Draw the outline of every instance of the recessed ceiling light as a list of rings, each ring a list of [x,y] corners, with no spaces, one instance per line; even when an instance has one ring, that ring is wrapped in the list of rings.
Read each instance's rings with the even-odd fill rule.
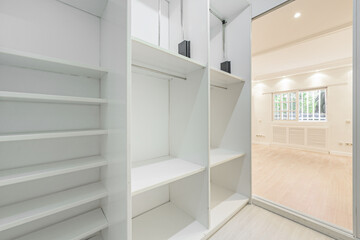
[[[294,14],[294,18],[298,18],[302,15],[300,14],[302,13],[298,12]]]

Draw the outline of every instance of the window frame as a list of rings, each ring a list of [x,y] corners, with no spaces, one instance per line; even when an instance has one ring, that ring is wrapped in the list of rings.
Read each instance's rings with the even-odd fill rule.
[[[328,102],[327,98],[328,94],[327,91],[327,87],[322,87],[320,88],[315,88],[302,90],[298,90],[297,97],[298,104],[299,108],[298,109],[300,110],[300,92],[307,92],[324,90],[325,98],[325,119],[323,120],[321,120],[321,108],[319,105],[319,116],[318,120],[314,119],[314,117],[315,111],[314,111],[312,120],[300,120],[299,116],[300,114],[300,112],[298,114],[298,122],[306,122],[319,123],[326,122],[328,121],[327,116],[327,110],[328,112],[327,106],[327,102]],[[309,102],[307,105],[307,109],[309,109]],[[315,108],[314,101],[313,102],[313,108]],[[314,98],[314,95],[311,97]],[[321,96],[320,99],[321,100]],[[320,102],[321,105],[321,101]]]
[[[296,90],[292,90],[290,91],[274,92],[272,95],[272,120],[274,121],[278,121],[282,122],[287,121],[294,122],[292,121],[297,121],[298,118],[297,113],[298,108],[297,99],[297,92]],[[276,94],[281,94],[281,99],[283,94],[288,94],[287,101],[285,102],[281,100],[282,101],[278,102],[281,106],[279,111],[276,111],[275,109],[275,105],[277,102],[275,102],[275,95],[278,95]],[[282,119],[275,119],[275,112],[279,112],[280,114],[280,118],[284,117],[283,116],[283,112],[287,112],[287,118],[286,120]],[[288,119],[290,118],[290,114],[291,112],[295,112],[295,119]],[[295,101],[291,101],[291,93],[295,93]],[[291,110],[291,103],[295,103],[295,110]],[[286,103],[287,105],[287,110],[285,111],[283,109],[283,104]]]
[[[328,121],[328,106],[327,108],[328,100],[328,88],[326,87],[321,87],[317,88],[302,89],[283,91],[273,92],[272,95],[272,112],[271,110],[272,117],[271,117],[273,122],[299,122],[304,123],[308,122],[315,123],[323,123]],[[315,91],[317,90],[325,90],[325,119],[321,121],[321,117],[319,117],[319,120],[307,120],[300,120],[299,115],[300,115],[299,110],[300,112],[300,92]],[[275,95],[279,94],[283,94],[285,93],[289,94],[288,97],[288,101],[286,102],[288,106],[288,110],[286,111],[288,114],[288,119],[285,120],[281,119],[282,117],[283,110],[277,111],[275,109]],[[295,93],[296,98],[295,103],[296,103],[295,112],[295,119],[289,119],[290,117],[290,113],[294,111],[290,109],[290,104],[294,102],[295,101],[291,101],[290,97],[290,93]],[[275,119],[275,112],[279,112],[280,114],[280,119]],[[281,105],[285,102],[281,101],[279,102]]]

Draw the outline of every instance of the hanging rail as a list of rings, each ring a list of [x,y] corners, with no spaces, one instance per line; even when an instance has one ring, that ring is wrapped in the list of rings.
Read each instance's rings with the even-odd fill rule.
[[[211,83],[211,87],[213,87],[222,89],[226,90],[229,88],[221,86],[212,84]]]
[[[188,80],[187,79],[186,77],[179,76],[172,74],[168,73],[158,70],[143,66],[138,65],[136,64],[132,64],[133,67],[144,69],[144,70],[153,72],[158,74],[165,75],[172,78],[176,78],[184,80]]]

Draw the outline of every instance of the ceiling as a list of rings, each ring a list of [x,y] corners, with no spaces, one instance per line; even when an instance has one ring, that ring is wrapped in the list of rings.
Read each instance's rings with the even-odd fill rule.
[[[352,25],[352,0],[295,0],[287,5],[254,20],[252,27],[252,49],[253,55],[257,55],[277,49],[286,46],[330,32]],[[294,14],[298,12],[302,13],[300,17],[296,19],[294,18]]]
[[[245,9],[249,6],[249,2],[246,0],[210,0],[210,6],[211,10],[215,12],[221,19],[228,20],[242,12]],[[213,27],[221,23],[220,22],[214,15],[210,14],[210,26]]]

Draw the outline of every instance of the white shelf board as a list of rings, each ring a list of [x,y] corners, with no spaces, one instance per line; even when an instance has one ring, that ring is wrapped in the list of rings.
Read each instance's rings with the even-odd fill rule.
[[[210,150],[210,166],[213,167],[230,161],[241,157],[245,155],[246,154],[230,150],[218,148],[216,148]]]
[[[0,91],[0,100],[15,101],[20,101],[41,102],[46,102],[65,103],[86,104],[104,104],[108,102],[105,99],[97,98],[80,97],[70,96],[66,96],[52,95],[42,94],[26,93],[16,92]]]
[[[249,203],[249,198],[242,195],[238,193],[233,192],[229,190],[211,183],[211,214],[210,212],[211,219],[210,223],[211,223],[210,229],[206,233],[206,237],[212,234],[225,224],[228,221],[238,212]]]
[[[206,228],[172,203],[168,202],[135,218],[132,220],[133,232],[133,240],[163,240],[167,239],[174,240],[198,240],[203,238]]]
[[[224,86],[231,84],[244,82],[245,81],[241,78],[232,74],[230,74],[224,71],[213,68],[211,68],[210,71],[210,82],[213,84],[218,85],[222,85],[220,86],[226,85]]]
[[[35,232],[33,232],[17,239],[16,240],[72,240],[81,240],[94,234],[108,227],[108,223],[101,209],[97,209],[87,213],[71,218],[67,220],[50,226]]]
[[[107,164],[107,161],[103,158],[99,156],[90,157],[59,161],[51,163],[37,165],[0,171],[0,187],[12,184],[34,180],[53,176],[80,171],[93,168],[104,166]]]
[[[63,211],[103,198],[107,196],[107,191],[101,183],[95,183],[76,188],[36,198],[6,206],[0,208],[0,232],[29,222]]]
[[[16,141],[31,140],[35,140],[46,139],[55,138],[76,137],[87,136],[102,135],[107,134],[107,130],[102,130],[98,129],[100,130],[90,130],[68,131],[64,131],[44,132],[24,133],[8,134],[0,135],[0,142]]]
[[[185,76],[190,73],[200,69],[205,68],[205,66],[192,59],[168,50],[146,42],[139,39],[132,37],[132,63],[138,65],[145,67],[151,68],[155,70],[161,70],[165,71],[169,73],[177,73]]]
[[[178,180],[192,175],[201,172],[205,170],[205,167],[196,164],[177,158],[167,156],[157,159],[151,160],[149,164],[144,165],[132,168],[131,173],[132,179],[131,183],[132,193],[133,197],[135,195],[155,188]]]
[[[99,79],[108,72],[100,67],[96,67],[75,63],[55,58],[48,57],[35,54],[31,53],[27,53],[19,51],[2,48],[0,48],[0,65],[5,65],[24,68],[39,70],[43,71],[59,73],[64,74],[82,76],[89,77]]]

